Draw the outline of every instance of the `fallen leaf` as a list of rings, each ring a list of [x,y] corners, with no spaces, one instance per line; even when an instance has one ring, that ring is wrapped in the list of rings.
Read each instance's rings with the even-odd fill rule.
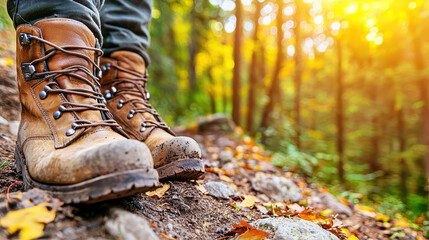
[[[298,213],[300,213],[306,209],[298,204],[294,203],[295,204],[291,204],[286,207],[290,208],[288,209],[294,211]]]
[[[363,215],[368,217],[375,218],[377,217],[377,213],[376,212],[373,208],[366,206],[357,204],[356,206],[355,204],[355,210],[359,213]]]
[[[205,187],[201,184],[197,184],[196,186],[195,184],[196,189],[200,191],[201,193],[205,194],[209,193],[208,192]]]
[[[160,187],[154,190],[155,191],[150,191],[146,192],[146,195],[149,196],[154,197],[152,196],[157,196],[158,198],[162,198],[166,192],[170,187],[170,185],[168,184],[163,184],[162,187]]]
[[[237,240],[261,240],[269,236],[269,233],[266,232],[261,230],[256,229],[252,229],[245,232],[245,233],[240,236]]]
[[[377,221],[388,222],[390,219],[388,216],[378,213],[376,217],[376,219]]]
[[[341,228],[341,232],[342,232],[347,235],[351,234],[350,233],[350,231],[349,230],[345,228]]]
[[[320,214],[321,216],[325,217],[332,214],[334,212],[330,209],[325,209],[327,210],[323,210]]]
[[[227,175],[228,176],[232,175],[231,173],[223,169],[215,168],[205,168],[205,171],[208,172],[216,173],[220,175],[221,174]]]
[[[240,210],[241,210],[241,205],[238,203],[233,202],[232,204],[231,202],[231,207],[232,205],[235,209]]]
[[[351,207],[347,199],[348,198],[342,197],[341,196],[338,200],[345,205],[349,207]]]
[[[419,225],[423,224],[424,220],[424,215],[422,212],[420,215],[415,221],[416,224],[421,224]]]
[[[407,219],[402,217],[403,218],[395,219],[394,222],[394,226],[398,228],[409,228],[411,226],[411,222]]]
[[[370,207],[358,204],[357,205],[356,203],[355,208],[362,211],[373,212],[375,213],[376,212],[375,209],[374,209]]]
[[[0,223],[3,227],[8,228],[8,232],[12,234],[20,230],[19,237],[22,240],[28,240],[38,238],[42,236],[43,234],[44,225],[51,222],[55,219],[56,213],[54,209],[48,210],[47,206],[50,204],[45,202],[35,206],[15,211],[11,211],[7,213],[7,215],[0,220]]]
[[[221,175],[219,176],[221,181],[228,182],[233,182],[233,181],[230,177],[223,175]]]
[[[244,207],[248,208],[253,207],[256,202],[256,200],[257,200],[255,196],[249,195],[244,195],[245,197],[243,201],[242,201],[240,205],[243,207]]]
[[[300,213],[299,212],[299,217],[305,220],[307,220],[313,222],[326,222],[326,219],[319,214],[310,209],[307,209]]]

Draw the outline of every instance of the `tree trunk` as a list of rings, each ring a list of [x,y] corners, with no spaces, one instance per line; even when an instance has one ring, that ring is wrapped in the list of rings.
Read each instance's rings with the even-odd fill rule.
[[[301,0],[296,0],[296,6],[294,18],[296,25],[294,29],[295,39],[295,53],[294,57],[295,63],[295,74],[294,78],[295,88],[295,100],[294,104],[295,114],[295,143],[299,151],[301,148],[301,140],[300,142],[301,134],[301,95],[302,73],[302,49],[301,45],[302,45],[300,24],[301,20],[302,7]]]
[[[404,133],[404,117],[403,108],[401,105],[400,108],[397,112],[397,118],[398,124],[397,122],[398,132],[399,147],[400,155],[404,153],[406,149],[406,145]],[[400,176],[400,180],[401,198],[404,203],[407,204],[408,195],[407,180],[407,165],[405,160],[403,156],[402,155],[400,161],[401,171]]]
[[[214,88],[215,84],[215,82],[212,73],[212,67],[213,69],[212,65],[207,71],[207,75],[209,79],[210,85],[211,85],[209,90],[209,94],[211,109],[211,113],[214,114],[217,112],[216,109],[216,100],[215,96],[216,96]]]
[[[249,87],[248,100],[247,109],[248,107],[247,115],[247,119],[246,130],[252,135],[253,131],[254,119],[256,105],[255,107],[255,93],[258,85],[257,80],[258,76],[257,75],[257,53],[259,49],[258,47],[259,43],[258,38],[259,22],[260,14],[262,6],[262,3],[258,1],[254,1],[255,7],[254,20],[253,18],[254,27],[254,31],[252,40],[254,44],[253,46],[253,50],[250,68]]]
[[[278,0],[278,12],[276,20],[277,20],[277,57],[276,61],[272,80],[271,85],[267,94],[269,97],[269,102],[265,105],[263,113],[260,127],[263,132],[268,126],[269,118],[274,108],[274,104],[278,96],[276,96],[280,87],[279,75],[281,70],[284,59],[284,55],[283,50],[284,50],[283,43],[283,37],[284,33],[282,27],[283,21],[283,17],[282,10],[284,6],[283,0]],[[266,139],[265,138],[264,134],[262,134],[262,139],[260,140],[264,143]]]
[[[425,68],[421,38],[422,34],[423,36],[422,30],[420,25],[419,27],[419,21],[420,13],[415,13],[411,15],[410,27],[410,31],[413,37],[414,57],[414,64],[417,71],[418,79],[418,85],[420,89],[420,100],[423,104],[421,111],[422,131],[422,142],[425,147],[426,145],[426,152],[424,158],[424,165],[426,180],[426,187],[429,187],[429,109],[428,80],[423,72]]]
[[[236,0],[236,25],[235,32],[234,53],[233,51],[235,65],[234,67],[232,87],[232,117],[234,122],[237,126],[241,126],[240,117],[240,113],[241,107],[240,98],[241,82],[240,78],[241,70],[241,49],[243,33],[243,27],[242,20],[243,22],[242,4],[241,0]]]
[[[344,120],[343,97],[344,92],[343,79],[343,74],[342,67],[343,63],[342,50],[342,46],[341,39],[337,39],[337,56],[338,60],[337,73],[337,92],[336,96],[337,110],[336,122],[337,126],[337,140],[338,162],[338,173],[341,183],[343,183],[345,179],[344,176]]]
[[[190,91],[193,92],[196,90],[196,77],[195,62],[195,58],[197,51],[197,39],[198,35],[196,19],[196,0],[193,0],[193,3],[190,15],[191,15],[191,33],[188,50],[189,50],[189,82],[188,86]]]
[[[371,155],[369,159],[370,172],[376,172],[378,169],[379,144],[379,131],[378,122],[379,118],[378,117],[378,113],[374,112],[371,121],[372,129],[373,133],[371,139],[372,147],[372,151]],[[370,86],[369,92],[371,103],[372,101],[372,106],[377,106],[377,89],[374,83]],[[373,110],[377,109],[378,108],[374,107]]]

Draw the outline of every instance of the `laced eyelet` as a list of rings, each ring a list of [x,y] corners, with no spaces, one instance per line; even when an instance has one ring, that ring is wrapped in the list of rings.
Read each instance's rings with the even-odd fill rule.
[[[46,91],[41,91],[39,94],[39,98],[42,100],[46,99],[46,98],[48,95]]]
[[[104,93],[105,100],[106,99],[108,100],[112,98],[112,94],[111,94],[110,90],[106,90]]]
[[[119,109],[123,107],[123,101],[124,100],[120,99],[117,105],[117,109]]]
[[[78,125],[77,123],[72,123],[71,127],[73,127],[71,128],[75,130]]]
[[[144,132],[146,129],[146,123],[144,122],[142,122],[140,130],[140,132]]]
[[[107,64],[103,64],[101,67],[101,70],[104,71],[110,70],[110,65],[111,67],[110,63],[105,63]]]
[[[134,116],[135,112],[135,110],[130,110],[129,114],[127,116],[128,119],[130,119]]]
[[[148,91],[146,94],[146,99],[149,100],[150,98],[150,93]]]
[[[112,86],[111,89],[111,91],[114,95],[117,91],[117,89],[116,88]]]
[[[53,114],[53,118],[57,120],[58,119],[62,116],[62,112],[60,111],[55,111]]]
[[[64,105],[59,105],[59,108],[58,106],[59,111],[64,112],[62,111],[66,110],[66,107],[62,106]]]
[[[31,78],[34,73],[36,72],[36,68],[32,64],[28,63],[22,63],[21,67],[24,79],[26,79],[26,80]]]
[[[31,34],[25,33],[20,33],[19,36],[19,41],[21,46],[26,46],[31,44],[31,40],[30,38]]]
[[[68,129],[66,132],[66,136],[70,136],[74,134],[76,131],[75,130],[71,128],[72,129]]]

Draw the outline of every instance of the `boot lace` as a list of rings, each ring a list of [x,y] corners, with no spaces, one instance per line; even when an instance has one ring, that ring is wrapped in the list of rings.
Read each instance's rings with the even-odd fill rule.
[[[94,99],[98,102],[95,104],[86,104],[64,101],[53,114],[54,119],[59,119],[64,112],[81,112],[89,110],[93,110],[100,111],[103,118],[102,121],[93,122],[82,119],[77,120],[72,123],[71,128],[66,131],[67,136],[73,135],[77,129],[90,127],[105,126],[120,128],[119,124],[114,121],[111,114],[107,108],[105,100],[100,90],[100,77],[93,75],[87,67],[80,65],[72,65],[60,70],[37,72],[34,67],[34,64],[45,61],[59,52],[80,57],[91,63],[95,67],[95,71],[101,72],[101,70],[96,62],[89,57],[83,54],[71,51],[75,49],[83,50],[94,51],[97,57],[101,56],[103,52],[99,49],[90,47],[69,45],[60,47],[51,42],[33,35],[27,34],[27,38],[36,40],[52,47],[52,48],[46,51],[44,56],[33,60],[32,62],[23,64],[24,77],[32,79],[41,78],[48,79],[48,83],[44,87],[43,91],[39,92],[39,98],[42,100],[46,98],[49,94],[72,94]],[[56,81],[56,79],[61,76],[67,76],[76,78],[90,86],[92,90],[80,88],[74,88],[62,89]],[[84,72],[87,77],[77,74],[78,71]]]
[[[132,104],[135,108],[131,109],[128,115],[128,119],[132,118],[136,113],[148,113],[152,115],[157,121],[146,119],[142,122],[142,126],[140,130],[142,132],[147,128],[151,127],[160,128],[165,130],[171,132],[169,127],[162,119],[157,112],[149,102],[150,96],[147,87],[148,75],[126,69],[115,64],[108,63],[102,66],[102,70],[107,70],[111,67],[116,69],[116,70],[124,72],[134,76],[134,78],[116,78],[105,83],[105,85],[112,85],[111,89],[113,93],[117,96],[123,95],[132,96],[131,98],[123,97],[127,100],[120,100],[119,104],[124,105],[128,103]],[[117,86],[121,84],[128,84],[132,84],[136,87],[130,88],[128,87],[117,90]],[[110,91],[107,92],[110,94]]]

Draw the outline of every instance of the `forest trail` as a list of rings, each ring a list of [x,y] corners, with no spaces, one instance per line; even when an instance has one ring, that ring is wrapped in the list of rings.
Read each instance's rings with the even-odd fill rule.
[[[10,228],[1,227],[0,239],[30,239],[41,235],[45,239],[152,239],[157,237],[162,239],[336,239],[425,239],[422,232],[415,230],[416,224],[404,219],[391,219],[369,207],[358,204],[353,204],[344,198],[336,198],[324,186],[311,182],[295,173],[286,171],[274,166],[270,161],[271,155],[236,128],[231,128],[227,119],[206,118],[205,123],[198,128],[178,129],[181,134],[193,137],[202,147],[206,170],[206,174],[196,181],[188,182],[171,181],[165,183],[155,191],[126,198],[97,204],[76,206],[64,205],[58,200],[50,197],[40,190],[23,191],[23,184],[15,168],[13,156],[17,125],[19,105],[14,77],[14,66],[6,63],[0,69],[1,86],[0,117],[0,223]]]

